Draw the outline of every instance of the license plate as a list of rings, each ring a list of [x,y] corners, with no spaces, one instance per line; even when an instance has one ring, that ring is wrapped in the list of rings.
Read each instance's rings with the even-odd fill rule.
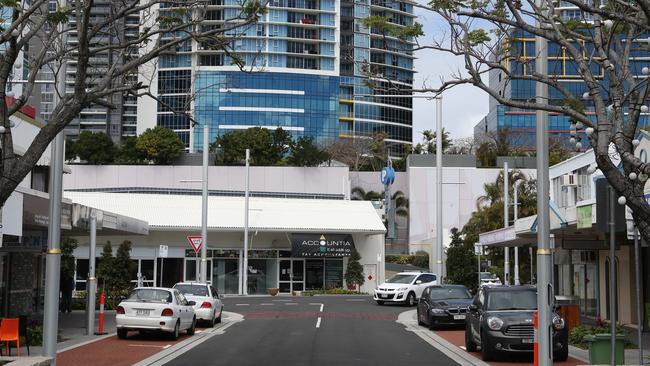
[[[454,320],[462,320],[466,319],[466,315],[454,315]]]
[[[530,344],[534,343],[534,339],[522,339],[522,343],[526,344]]]
[[[148,309],[136,309],[136,315],[139,316],[149,316],[150,312],[150,310]]]
[[[387,298],[387,295],[383,294],[380,294],[379,297],[382,298]]]

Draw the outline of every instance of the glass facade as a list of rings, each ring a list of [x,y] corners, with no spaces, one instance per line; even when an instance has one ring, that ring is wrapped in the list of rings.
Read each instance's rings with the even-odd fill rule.
[[[228,31],[230,52],[226,53],[218,45],[205,41],[196,45],[188,44],[180,45],[174,53],[159,58],[157,124],[175,130],[191,150],[200,150],[202,146],[202,129],[192,130],[189,119],[177,112],[191,112],[198,123],[208,123],[210,130],[210,141],[228,131],[256,126],[287,129],[295,136],[308,136],[319,142],[335,138],[351,138],[383,133],[392,155],[402,155],[412,141],[412,106],[409,98],[388,98],[371,96],[385,94],[409,94],[394,88],[411,89],[413,81],[413,40],[400,40],[364,27],[362,20],[371,15],[383,16],[398,27],[414,23],[413,5],[395,1],[375,0],[338,1],[334,0],[272,0],[267,3],[268,12],[261,17],[258,23]],[[213,29],[240,17],[239,0],[210,0],[201,29]],[[390,86],[391,93],[367,86],[369,76],[379,87]],[[165,3],[159,13],[174,11],[172,3]],[[233,71],[235,63],[252,72]]]
[[[531,110],[522,110],[497,104],[495,100],[490,101],[490,111],[486,117],[475,126],[475,137],[480,138],[486,133],[507,130],[509,143],[516,148],[524,150],[535,150],[536,134],[535,130],[536,122],[535,112]],[[557,44],[549,43],[548,50],[548,74],[557,77],[559,83],[575,97],[583,102],[587,110],[594,107],[591,100],[583,100],[582,95],[588,90],[582,80],[576,65],[567,51]],[[516,31],[509,42],[511,47],[506,62],[510,72],[516,75],[531,75],[535,67],[535,42],[533,36],[522,31]],[[490,87],[500,89],[499,93],[513,100],[526,101],[536,97],[535,82],[531,80],[509,80],[506,84],[505,75],[499,70],[495,69],[490,72]],[[549,114],[548,126],[550,138],[555,139],[566,149],[575,149],[575,143],[570,143],[571,129],[571,122],[568,116],[556,114]],[[645,66],[650,66],[646,51],[635,50],[636,54],[630,55],[630,69],[637,75],[641,75],[641,69]],[[549,104],[564,105],[566,98],[557,88],[549,87]],[[603,85],[609,85],[609,81],[601,66],[592,61],[591,70]],[[589,142],[584,133],[577,133],[583,150],[589,148]],[[586,59],[593,50],[593,46],[582,43]],[[640,116],[640,126],[647,125],[648,114]],[[648,38],[647,34],[639,37],[639,39]],[[603,95],[608,93],[603,87]]]

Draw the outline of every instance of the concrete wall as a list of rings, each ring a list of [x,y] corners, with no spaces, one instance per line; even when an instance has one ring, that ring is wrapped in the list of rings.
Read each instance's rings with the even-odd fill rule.
[[[636,311],[633,299],[635,278],[634,277],[633,246],[625,245],[616,250],[616,257],[618,260],[618,270],[617,274],[618,292],[616,298],[617,301],[618,315],[617,323],[626,324],[636,323]],[[607,299],[609,295],[606,284],[606,278],[608,270],[606,266],[606,261],[609,257],[609,250],[601,250],[599,253],[599,280],[600,310],[601,318],[605,320],[609,320],[609,315],[607,309]]]
[[[188,183],[181,180],[200,180],[202,176],[202,166],[139,166],[117,165],[96,166],[92,165],[71,165],[72,174],[64,174],[63,189],[84,189],[140,187],[184,189],[201,189],[200,182]],[[309,194],[346,195],[349,190],[348,167],[316,167],[312,168],[290,167],[250,167],[250,187],[251,191],[266,192]],[[233,166],[210,166],[208,176],[210,190],[244,191],[245,187],[245,167]]]

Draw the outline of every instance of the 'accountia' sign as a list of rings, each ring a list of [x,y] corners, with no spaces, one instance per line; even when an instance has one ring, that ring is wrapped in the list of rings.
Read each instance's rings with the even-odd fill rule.
[[[343,257],[350,257],[355,246],[351,234],[330,234],[326,235],[308,234],[292,234],[292,257],[307,258]]]

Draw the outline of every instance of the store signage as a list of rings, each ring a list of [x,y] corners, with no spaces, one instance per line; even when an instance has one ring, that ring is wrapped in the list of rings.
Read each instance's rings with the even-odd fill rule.
[[[324,234],[320,235],[314,234],[292,234],[292,256],[300,258],[313,258],[336,257],[350,257],[354,248],[354,243],[351,235],[347,234]]]
[[[158,257],[161,258],[167,258],[168,256],[169,249],[167,245],[161,245],[159,246]]]
[[[590,205],[579,207],[578,206],[576,210],[577,220],[577,229],[584,229],[582,228],[591,229],[592,227],[592,208],[591,203]]]

